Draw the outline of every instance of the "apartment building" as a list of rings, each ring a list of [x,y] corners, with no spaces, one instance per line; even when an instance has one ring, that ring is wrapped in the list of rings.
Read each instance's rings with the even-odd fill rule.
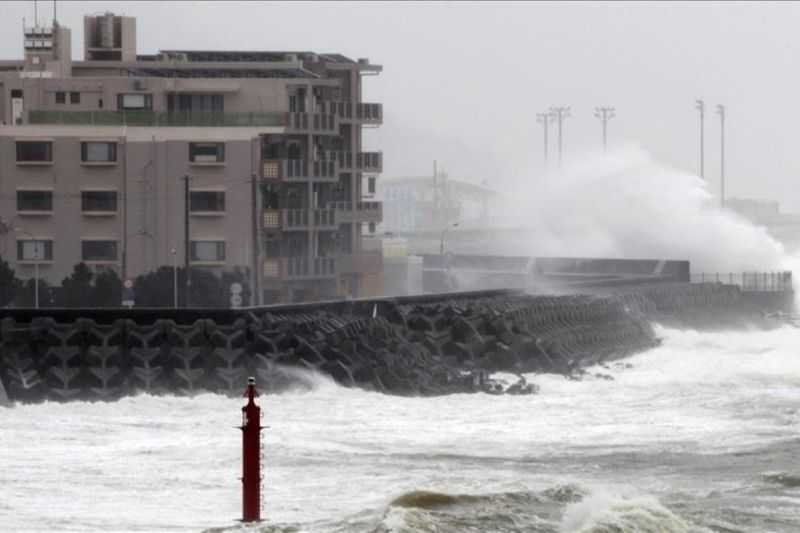
[[[154,55],[137,55],[135,18],[108,14],[84,17],[84,59],[71,60],[71,31],[55,22],[49,27],[24,28],[24,59],[0,61],[0,216],[6,231],[0,237],[0,253],[24,279],[33,275],[35,265],[46,280],[57,285],[81,260],[96,269],[114,269],[126,280],[166,265],[185,264],[218,272],[239,267],[247,270],[261,303],[375,295],[382,291],[382,254],[370,236],[382,218],[382,204],[369,200],[382,167],[382,153],[362,151],[362,130],[382,124],[382,104],[361,102],[362,80],[383,70],[366,59],[351,60],[341,55],[305,52],[166,50]]]

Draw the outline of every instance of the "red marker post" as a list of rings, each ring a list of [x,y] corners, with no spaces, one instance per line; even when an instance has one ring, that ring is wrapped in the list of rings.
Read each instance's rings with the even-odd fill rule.
[[[255,404],[254,399],[258,396],[255,386],[255,377],[249,377],[247,389],[245,395],[248,399],[247,405],[242,408],[242,419],[243,449],[243,522],[257,522],[261,520],[260,513],[261,496],[260,491],[261,486],[260,455],[260,432],[262,428],[260,424],[261,408]]]

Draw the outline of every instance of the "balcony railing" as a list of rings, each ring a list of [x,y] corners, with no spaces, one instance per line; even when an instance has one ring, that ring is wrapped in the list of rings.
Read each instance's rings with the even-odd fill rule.
[[[294,132],[338,133],[338,124],[335,115],[326,113],[311,113],[291,112],[286,115],[287,130]]]
[[[299,257],[292,257],[270,258],[265,259],[263,265],[263,274],[266,279],[311,279],[330,278],[335,277],[337,272],[336,263],[336,258],[330,257],[309,257],[301,256]]]
[[[289,180],[325,179],[332,180],[338,180],[338,166],[335,161],[327,160],[314,161],[310,166],[307,161],[302,159],[273,159],[273,160],[262,160],[262,177],[266,179]]]
[[[380,223],[382,220],[382,202],[357,202],[353,210],[353,203],[349,202],[332,202],[327,204],[327,207],[336,210],[336,219],[338,223],[371,223],[369,222]]]
[[[357,154],[357,168],[362,171],[369,172],[374,172],[378,173],[382,172],[382,152],[361,152]]]
[[[382,172],[382,152],[360,152],[356,153],[349,151],[326,151],[319,154],[322,159],[336,161],[338,164],[339,170],[344,172],[358,170],[366,172],[374,172],[378,173]]]
[[[183,127],[260,127],[271,126],[282,127],[287,125],[287,114],[279,112],[210,112],[206,113],[198,112],[117,111],[34,111],[29,112],[28,120],[30,124],[106,126]]]
[[[340,119],[346,121],[352,121],[354,120],[368,124],[382,124],[383,120],[382,104],[376,103],[358,103],[354,105],[350,102],[344,101],[327,101],[321,103],[320,108],[322,112],[334,115]]]
[[[335,210],[331,208],[319,209],[307,209],[300,208],[296,209],[267,209],[263,211],[262,218],[263,229],[301,230],[305,230],[313,228],[318,229],[338,229],[338,224]]]
[[[360,121],[369,124],[382,124],[383,120],[382,104],[374,103],[358,103],[356,109],[356,118]]]

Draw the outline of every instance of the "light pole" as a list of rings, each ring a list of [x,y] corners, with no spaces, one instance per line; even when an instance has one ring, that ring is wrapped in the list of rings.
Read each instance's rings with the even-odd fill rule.
[[[454,228],[459,226],[459,222],[456,222],[450,225],[446,226],[445,227],[441,232],[440,245],[440,255],[444,256],[444,252],[445,248],[444,246],[445,242],[444,240],[446,232],[452,227],[453,228]]]
[[[704,117],[705,107],[704,102],[701,98],[696,101],[696,108],[699,112],[700,124],[700,174],[701,178],[704,178]]]
[[[549,113],[536,113],[536,121],[543,125],[544,141],[544,157],[545,167],[548,163],[548,127],[549,123],[553,121],[553,116]]]
[[[602,124],[602,132],[604,152],[608,151],[607,150],[607,125],[608,121],[615,117],[615,107],[596,107],[595,110],[594,116],[600,120]]]
[[[721,181],[720,185],[721,189],[721,207],[725,208],[725,109],[724,105],[719,104],[717,107],[717,112],[720,118],[720,127],[721,139],[720,137],[721,158],[720,177]]]
[[[562,136],[563,121],[570,116],[570,107],[565,107],[550,107],[550,115],[554,118],[557,123],[558,129],[558,158],[559,166],[561,166],[562,162],[563,137]]]
[[[177,264],[177,250],[174,246],[171,250],[173,266],[173,306],[176,310],[178,307],[178,287]]]

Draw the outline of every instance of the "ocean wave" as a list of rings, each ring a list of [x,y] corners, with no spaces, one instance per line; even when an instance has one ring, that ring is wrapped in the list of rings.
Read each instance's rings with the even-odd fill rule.
[[[773,484],[781,485],[788,488],[800,488],[800,474],[774,473],[770,473],[763,476],[764,481]]]
[[[712,533],[706,528],[698,526],[678,516],[663,506],[655,498],[642,496],[629,498],[601,493],[594,493],[588,497],[567,507],[561,525],[561,532],[566,533]]]

